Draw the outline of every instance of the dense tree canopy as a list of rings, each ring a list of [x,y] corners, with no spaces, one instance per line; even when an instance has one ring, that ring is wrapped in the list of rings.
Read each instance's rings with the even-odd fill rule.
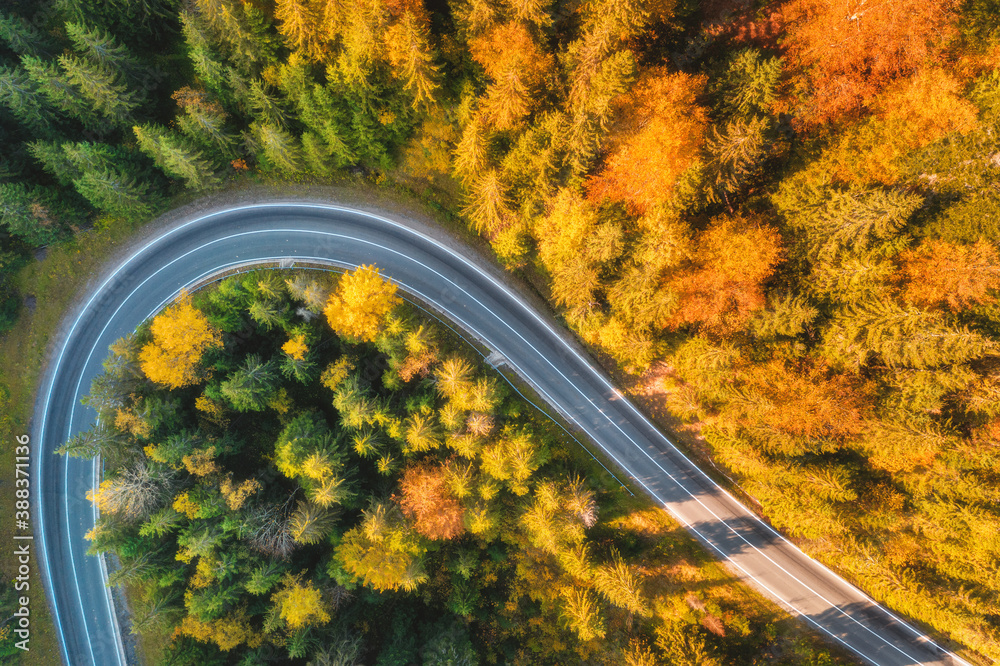
[[[102,412],[100,424],[63,448],[72,455],[93,456],[98,445],[108,468],[104,482],[88,496],[101,513],[90,537],[94,550],[116,554],[120,563],[110,582],[129,586],[134,604],[133,629],[163,643],[163,664],[321,662],[334,653],[373,663],[519,663],[625,663],[638,643],[653,655],[689,653],[652,646],[655,632],[687,631],[698,646],[734,655],[760,653],[769,640],[759,630],[760,643],[727,640],[725,626],[761,627],[772,615],[731,598],[734,581],[705,570],[688,540],[674,537],[666,514],[628,496],[550,421],[498,385],[498,377],[471,360],[471,349],[398,302],[371,316],[372,340],[337,336],[325,320],[299,307],[309,282],[316,290],[348,295],[359,280],[369,289],[382,280],[372,266],[345,275],[299,274],[283,282],[270,272],[251,273],[224,280],[213,290],[186,297],[115,346],[89,401]],[[156,382],[141,371],[146,342],[162,333],[163,322],[198,337],[211,320],[216,344],[192,363],[191,381],[174,386]],[[245,375],[289,360],[326,366],[322,375],[272,371],[264,400]],[[160,353],[191,359],[188,349],[161,345]],[[718,592],[697,589],[711,578]]]
[[[557,313],[655,414],[669,413],[690,450],[720,468],[815,557],[843,572],[872,595],[990,658],[1000,658],[996,545],[1000,238],[998,0],[15,0],[0,10],[0,331],[15,323],[22,297],[49,279],[37,271],[18,272],[38,250],[85,232],[117,238],[169,202],[242,182],[361,182],[407,189],[480,235],[497,259],[548,298]],[[379,580],[385,589],[457,581],[444,595],[463,617],[487,597],[500,618],[488,630],[507,637],[523,598],[549,615],[554,629],[536,629],[550,646],[569,633],[618,640],[616,612],[641,607],[628,591],[631,570],[601,552],[599,577],[577,541],[552,562],[518,568],[515,601],[471,588],[459,564],[440,575],[442,552],[467,540],[492,540],[519,519],[496,502],[540,502],[534,479],[551,465],[550,452],[502,415],[506,399],[497,382],[395,314],[399,296],[373,269],[335,283],[303,275],[224,284],[199,316],[195,302],[170,306],[149,329],[120,345],[89,401],[107,413],[103,426],[67,443],[64,450],[113,457],[124,439],[148,449],[145,467],[128,460],[93,497],[116,520],[183,542],[177,551],[202,570],[180,623],[181,653],[260,640],[259,602],[321,594],[328,604],[305,616],[298,630],[276,610],[267,624],[296,655],[311,654],[311,632],[330,631],[327,649],[351,652],[333,602],[348,581]],[[616,642],[614,658],[683,660],[683,653],[724,663],[703,631],[671,626]],[[295,496],[279,497],[252,470],[231,463],[244,441],[221,435],[254,419],[273,419],[268,441],[276,472]],[[245,607],[227,597],[226,512],[246,512],[242,536],[255,573]],[[328,545],[353,555],[354,571],[333,566],[327,578],[270,570],[253,557],[289,557]],[[371,466],[370,474],[396,482],[411,474],[407,492],[388,489],[365,502],[348,471],[350,455]],[[485,641],[449,624],[423,630],[437,656]],[[531,597],[571,569],[592,585]],[[393,541],[393,576],[377,580],[377,547]],[[385,391],[422,385],[403,411]],[[375,344],[381,366],[340,350]],[[325,404],[303,409],[303,390],[319,383]],[[234,330],[262,345],[232,353]],[[534,514],[572,522],[549,503]]]

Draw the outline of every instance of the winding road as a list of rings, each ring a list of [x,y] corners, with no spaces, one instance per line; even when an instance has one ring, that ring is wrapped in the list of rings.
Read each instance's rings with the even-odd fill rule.
[[[226,269],[258,263],[289,265],[293,262],[351,267],[373,262],[403,289],[500,356],[553,408],[601,448],[635,489],[642,489],[658,502],[740,578],[864,661],[880,666],[967,664],[789,543],[703,473],[619,392],[591,360],[580,353],[555,321],[537,311],[505,282],[500,272],[454,242],[436,240],[399,217],[394,219],[337,206],[298,201],[241,205],[190,218],[142,243],[129,258],[105,275],[66,322],[40,387],[33,426],[33,477],[36,545],[65,663],[74,666],[108,666],[126,663],[119,628],[113,612],[101,559],[87,554],[86,532],[93,526],[95,514],[84,493],[99,482],[97,463],[52,454],[60,444],[92,423],[95,413],[80,404],[107,353],[108,346],[172,300],[182,290]]]

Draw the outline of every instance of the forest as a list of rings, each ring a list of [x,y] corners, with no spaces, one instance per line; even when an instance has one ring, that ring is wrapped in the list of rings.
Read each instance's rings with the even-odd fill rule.
[[[535,285],[571,329],[656,413],[669,414],[690,446],[719,466],[776,527],[880,601],[990,659],[1000,659],[1000,371],[997,342],[1000,331],[1000,196],[1000,3],[996,0],[428,0],[45,0],[9,0],[0,14],[0,324],[8,328],[20,315],[17,277],[34,253],[121,220],[145,221],[183,197],[261,177],[276,182],[333,182],[347,178],[408,188],[462,219],[510,271]]]
[[[649,501],[637,500],[587,458],[587,452],[517,394],[517,387],[483,368],[475,349],[404,301],[372,266],[340,276],[314,272],[256,271],[226,279],[210,290],[182,296],[134,334],[115,343],[85,402],[99,412],[98,424],[64,444],[61,453],[88,458],[100,454],[106,478],[88,497],[100,511],[90,548],[116,557],[109,583],[129,590],[132,630],[163,651],[145,658],[159,664],[451,665],[584,663],[634,666],[750,664],[768,656],[771,663],[843,664],[811,640],[778,630],[783,614],[746,593],[734,578],[714,569],[696,543]]]

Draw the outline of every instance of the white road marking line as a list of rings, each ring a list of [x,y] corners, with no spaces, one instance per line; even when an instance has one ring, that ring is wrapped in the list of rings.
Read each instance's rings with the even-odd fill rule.
[[[240,206],[212,213],[193,219],[166,232],[137,250],[127,259],[98,287],[80,313],[66,336],[65,341],[69,340],[92,303],[114,278],[141,254],[163,240],[190,226],[208,218],[236,213],[242,210],[291,207],[319,209],[336,211],[377,220],[413,235],[435,246],[467,266],[491,283],[539,323],[568,351],[590,371],[591,375],[613,392],[617,392],[614,386],[604,377],[585,359],[547,322],[517,295],[478,266],[446,245],[416,230],[391,220],[369,213],[335,205],[307,204],[299,202],[274,202],[274,203]],[[516,330],[476,299],[463,288],[428,266],[392,248],[388,248],[366,240],[354,238],[341,234],[309,230],[275,229],[234,234],[221,239],[215,239],[182,255],[157,271],[157,273],[166,267],[196,251],[214,243],[234,237],[248,234],[281,232],[282,233],[302,233],[326,235],[347,238],[381,248],[422,266],[450,284],[476,302],[497,319],[503,326],[507,328],[550,365],[554,371],[578,392],[596,409],[596,405],[545,356],[541,354]],[[825,598],[775,562],[723,520],[669,473],[647,452],[622,430],[620,426],[609,418],[605,417],[609,423],[641,451],[672,481],[738,537],[776,567],[798,582],[832,607],[837,609],[845,616],[888,645],[910,658],[906,653]],[[688,463],[699,474],[715,488],[725,494],[738,506],[743,506],[723,488],[698,468],[635,407],[631,402],[622,396],[622,400],[626,403],[635,415],[639,417],[651,431],[657,435]],[[964,664],[968,663],[948,651],[941,648],[927,636],[899,618],[862,592],[861,594],[879,609],[908,629],[917,637],[925,641]],[[762,588],[769,591],[776,599],[781,600],[779,596],[731,559],[682,517],[674,514],[691,531],[700,536],[703,542],[711,546]],[[747,510],[747,517],[751,522],[759,524],[790,546],[795,551],[808,558],[810,562],[825,570],[828,575],[842,582],[843,580],[823,565],[809,557],[767,524],[757,518]],[[873,660],[861,653],[796,609],[789,602],[782,602],[813,624],[866,659]],[[629,470],[595,438],[586,427],[570,416],[570,419],[589,435],[607,455],[613,459],[624,469]],[[47,415],[53,387],[51,383],[46,397],[40,433],[40,439],[44,442],[45,417]],[[98,338],[100,339],[126,300],[140,288],[136,287],[122,302],[108,321]],[[674,513],[664,501],[633,474],[636,479],[651,495],[659,500],[669,512]],[[50,377],[54,377],[62,361],[66,346],[64,342]],[[39,497],[39,511],[42,522],[43,544],[44,550],[44,515],[41,497]],[[429,303],[436,303],[431,299],[410,288],[411,293],[418,294]],[[61,624],[56,610],[57,622],[61,638],[63,638]],[[76,576],[74,564],[74,578],[79,598],[79,582]],[[534,386],[551,402],[552,397],[536,386]],[[338,263],[327,258],[319,258],[320,261],[328,261],[336,265]],[[94,350],[93,347],[84,368],[88,365]],[[82,374],[77,386],[77,396],[82,382]],[[518,369],[518,374],[526,378],[522,370]],[[140,287],[152,277],[150,276],[140,284]],[[70,424],[72,424],[73,411],[71,411]],[[41,478],[41,470],[39,469],[37,478]],[[281,257],[265,260],[270,262]],[[65,503],[68,513],[68,499]],[[48,571],[48,562],[46,557],[46,566]],[[75,403],[70,410],[75,410]],[[62,649],[65,655],[65,644]],[[40,453],[39,458],[45,458]],[[340,261],[341,266],[346,265]]]

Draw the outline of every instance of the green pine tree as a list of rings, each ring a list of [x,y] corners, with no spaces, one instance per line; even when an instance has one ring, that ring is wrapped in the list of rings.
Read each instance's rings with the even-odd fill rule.
[[[218,186],[219,178],[202,152],[174,133],[156,126],[144,125],[133,128],[140,150],[149,156],[167,175],[184,180],[188,188],[195,190],[203,190]]]
[[[279,127],[266,123],[256,122],[251,127],[252,134],[259,147],[262,161],[271,167],[287,174],[294,174],[300,170],[302,163],[301,149],[293,136]]]
[[[777,194],[772,197],[772,201],[791,227],[804,233],[808,253],[811,259],[829,259],[843,252],[863,253],[885,244],[900,233],[913,213],[923,204],[923,198],[918,194],[886,189],[854,186],[843,189],[828,185],[816,186],[793,178],[785,183]]]
[[[310,131],[305,131],[301,137],[302,142],[304,159],[310,171],[319,176],[327,176],[331,174],[335,168],[334,161],[325,141],[317,133]]]
[[[973,361],[993,352],[996,346],[994,342],[967,328],[950,326],[940,315],[909,307],[902,307],[889,300],[880,301],[845,307],[836,315],[824,334],[823,353],[834,362],[855,370],[879,361],[891,367],[928,368]]]
[[[243,365],[222,382],[221,389],[222,395],[239,411],[243,412],[254,411],[258,412],[264,410],[272,399],[278,383],[278,376],[272,363],[263,361],[256,354],[247,357]]]
[[[759,338],[776,338],[780,336],[794,337],[799,335],[819,316],[819,311],[803,296],[790,293],[770,299],[769,307],[759,312],[751,323],[751,328]]]
[[[312,130],[308,139],[303,134],[303,143],[310,166],[320,172],[329,166],[340,167],[356,162],[355,154],[346,139],[348,119],[338,100],[329,89],[315,82],[304,63],[294,66],[290,64],[282,68],[281,90],[294,105],[298,119]]]
[[[66,22],[65,26],[67,33],[74,46],[77,53],[86,58],[95,66],[127,76],[134,73],[138,65],[137,61],[127,48],[120,43],[115,37],[96,28],[89,28],[81,23]]]
[[[37,56],[45,55],[51,52],[51,45],[48,37],[34,26],[25,18],[4,12],[0,12],[0,40],[6,43],[10,50],[18,54]]]
[[[139,96],[134,92],[128,90],[121,74],[77,56],[64,55],[59,57],[59,62],[65,73],[66,80],[78,89],[83,96],[90,101],[94,108],[105,118],[119,127],[130,123],[136,110],[140,104]]]
[[[712,79],[709,90],[718,96],[717,108],[721,115],[745,118],[753,117],[758,114],[768,114],[771,104],[777,99],[777,88],[782,72],[781,59],[777,57],[765,58],[760,51],[754,48],[745,48],[733,54],[725,71],[720,77]]]
[[[20,121],[34,132],[44,134],[51,128],[54,120],[46,105],[44,96],[39,89],[37,84],[23,68],[11,68],[0,65],[0,103],[7,107],[14,115]]]
[[[93,131],[100,131],[106,128],[89,99],[76,87],[69,80],[55,63],[32,56],[24,55],[21,59],[24,68],[51,105],[67,116],[78,121],[86,128]]]
[[[227,106],[235,104],[235,99],[228,80],[228,67],[224,63],[224,58],[214,47],[214,43],[210,38],[208,30],[199,17],[183,10],[180,14],[183,33],[188,51],[188,56],[191,61],[199,81]]]
[[[281,128],[287,128],[291,121],[291,116],[285,108],[283,101],[280,96],[271,92],[263,81],[254,79],[251,83],[247,100],[249,106],[255,118],[262,123]]]
[[[86,171],[73,183],[78,192],[96,208],[122,217],[139,218],[148,216],[152,210],[148,183],[139,182],[133,177],[114,169],[105,168]]]
[[[237,137],[231,132],[226,123],[227,117],[219,104],[188,104],[184,109],[184,113],[176,119],[178,128],[193,141],[208,151],[224,159],[232,159],[236,154]]]
[[[193,4],[199,18],[211,31],[214,39],[225,45],[229,55],[245,75],[255,75],[268,64],[272,64],[275,60],[280,39],[275,32],[268,16],[250,4],[228,0],[194,0]]]
[[[896,274],[896,266],[888,259],[876,255],[872,256],[868,255],[858,257],[849,255],[820,260],[814,264],[805,284],[810,293],[820,299],[847,304],[870,302],[881,299],[891,298],[894,286],[892,281]]]
[[[712,129],[706,146],[709,157],[707,168],[707,175],[710,181],[708,197],[710,201],[724,204],[731,209],[734,203],[733,197],[742,190],[751,179],[758,174],[762,163],[767,156],[770,148],[768,134],[773,122],[766,116],[748,119],[737,119],[726,123],[721,132],[718,127]]]
[[[50,141],[34,141],[27,146],[30,153],[43,167],[48,173],[55,177],[58,183],[65,187],[71,187],[74,180],[79,177],[81,173],[69,156],[61,143]]]

